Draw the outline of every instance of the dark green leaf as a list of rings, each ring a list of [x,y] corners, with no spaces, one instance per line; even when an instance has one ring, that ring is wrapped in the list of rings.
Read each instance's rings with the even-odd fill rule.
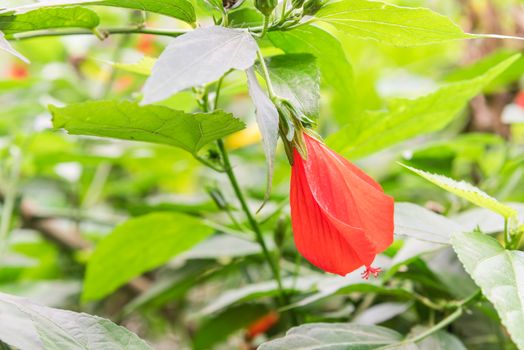
[[[244,124],[230,114],[221,111],[191,114],[161,106],[140,106],[136,103],[124,101],[92,101],[61,107],[50,106],[53,117],[53,123],[56,128],[64,128],[71,134],[118,138],[119,139],[159,143],[181,148],[195,154],[205,145],[244,128]]]
[[[204,350],[213,349],[213,346],[225,340],[234,332],[247,327],[268,313],[268,307],[258,304],[246,304],[244,305],[235,306],[225,310],[204,322],[195,335],[193,345],[193,350]]]

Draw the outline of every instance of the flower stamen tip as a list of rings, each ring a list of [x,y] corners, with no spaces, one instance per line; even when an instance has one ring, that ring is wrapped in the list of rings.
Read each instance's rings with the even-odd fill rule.
[[[361,274],[362,278],[368,280],[371,275],[373,275],[373,277],[377,278],[380,272],[382,272],[382,270],[380,267],[376,268],[371,266],[366,266],[366,268]]]

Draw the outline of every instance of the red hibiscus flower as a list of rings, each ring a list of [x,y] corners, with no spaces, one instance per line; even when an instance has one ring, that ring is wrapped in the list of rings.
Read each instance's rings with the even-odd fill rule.
[[[307,159],[303,159],[298,151],[294,149],[290,196],[291,216],[295,242],[299,252],[314,265],[326,271],[344,276],[362,266],[367,267],[362,276],[367,279],[371,273],[376,277],[380,269],[372,268],[371,264],[377,254],[385,250],[393,242],[393,224],[394,202],[392,197],[385,195],[380,185],[357,167],[330,149],[319,141],[304,133],[304,142],[307,149]]]

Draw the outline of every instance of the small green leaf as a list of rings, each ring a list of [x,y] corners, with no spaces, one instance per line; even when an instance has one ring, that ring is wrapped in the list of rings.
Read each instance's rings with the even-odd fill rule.
[[[18,33],[38,30],[66,28],[82,28],[93,29],[99,25],[99,18],[96,13],[88,9],[81,7],[73,7],[61,8],[58,7],[54,8],[44,8],[18,15],[0,15],[0,29],[8,36]]]
[[[504,325],[510,334],[512,339],[519,349],[524,349],[524,333],[522,329],[524,322],[524,253],[520,251],[512,251],[506,250],[493,238],[481,233],[474,232],[472,233],[457,233],[452,238],[452,245],[464,267],[489,301],[493,304]]]
[[[478,206],[486,208],[498,213],[506,218],[508,218],[518,215],[517,211],[513,208],[501,203],[476,187],[464,181],[457,181],[442,175],[434,174],[401,164],[401,165],[447,191],[467,200]]]
[[[55,350],[83,350],[87,349],[136,350],[152,350],[150,346],[127,329],[119,326],[106,319],[81,313],[51,308],[33,303],[26,299],[6,294],[0,293],[0,324],[0,340],[22,350],[38,349]]]
[[[392,345],[402,340],[402,336],[398,333],[392,330],[383,327],[366,325],[339,323],[310,323],[290,329],[283,338],[274,340],[263,344],[259,347],[259,350],[305,350],[309,349],[322,350],[334,349],[355,350],[370,350],[380,348],[381,346]]]
[[[198,220],[190,216],[173,213],[155,213],[131,219],[116,227],[114,231],[99,243],[88,263],[82,296],[84,300],[94,300],[99,299],[109,294],[127,282],[145,272],[160,266],[172,258],[190,249],[213,233],[213,229],[204,225]]]
[[[289,54],[274,56],[267,60],[267,66],[269,70],[271,81],[276,94],[280,97],[286,98],[303,113],[308,117],[312,119],[317,119],[319,115],[320,103],[320,76],[315,57],[310,54]]]
[[[468,101],[482,91],[483,87],[504,71],[519,58],[519,55],[514,55],[481,75],[469,80],[447,84],[436,91],[416,99],[398,99],[391,102],[388,110],[366,111],[328,138],[327,142],[331,147],[353,159],[365,156],[392,145],[419,135],[437,131],[449,124],[464,107]]]
[[[413,46],[444,42],[452,40],[472,38],[477,36],[465,33],[448,18],[428,9],[403,7],[377,1],[357,0],[344,0],[328,4],[315,15],[319,20],[329,23],[342,32],[346,34],[365,39],[373,39],[388,44],[399,46]]]
[[[244,128],[244,124],[230,114],[222,111],[216,111],[212,113],[200,113],[190,114],[161,106],[140,106],[136,103],[124,101],[92,101],[61,107],[49,106],[53,117],[53,124],[55,128],[64,128],[71,134],[97,136],[165,144],[181,148],[195,154],[205,145]]]
[[[333,36],[328,32],[320,28],[309,25],[305,25],[290,31],[283,31],[269,32],[268,36],[273,44],[288,54],[305,53],[311,54],[317,58],[317,63],[321,73],[323,84],[329,86],[333,95],[332,105],[335,116],[339,122],[346,122],[356,110],[357,103],[355,101],[356,91],[355,91],[353,70],[338,39]]]

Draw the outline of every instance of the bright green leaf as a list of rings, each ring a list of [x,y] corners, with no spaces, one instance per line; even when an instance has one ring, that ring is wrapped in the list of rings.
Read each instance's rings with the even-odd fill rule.
[[[82,350],[89,349],[110,350],[148,350],[152,349],[149,345],[128,330],[113,323],[106,319],[81,313],[51,308],[35,304],[26,299],[6,294],[0,293],[0,324],[0,340],[22,350],[44,349],[49,350]]]
[[[436,91],[416,99],[394,99],[387,110],[367,111],[327,139],[328,145],[351,158],[357,158],[362,157],[397,143],[422,134],[438,131],[448,125],[451,121],[464,107],[468,101],[479,93],[490,82],[518,59],[519,55],[515,55],[492,68],[482,75],[469,80],[447,84]]]
[[[290,329],[283,338],[274,340],[263,344],[259,347],[259,350],[305,350],[309,349],[322,350],[332,350],[336,349],[353,350],[367,350],[376,349],[382,346],[391,345],[398,342],[403,338],[400,334],[392,330],[382,327],[366,325],[339,323],[313,323],[303,325]]]
[[[267,66],[269,70],[271,80],[275,93],[279,96],[287,99],[303,113],[308,117],[312,119],[318,118],[320,105],[320,76],[315,57],[310,54],[288,54],[284,55],[273,56],[267,60]]]
[[[92,101],[61,107],[49,106],[53,116],[53,123],[56,128],[64,128],[71,134],[97,136],[165,144],[181,148],[195,154],[205,145],[244,128],[244,124],[230,114],[222,111],[217,111],[210,113],[202,113],[190,114],[161,106],[140,106],[136,103],[124,101]]]
[[[83,300],[93,300],[101,298],[116,290],[120,286],[143,273],[161,265],[177,255],[186,251],[206,238],[213,233],[212,229],[202,224],[199,220],[189,216],[173,213],[155,213],[131,219],[116,227],[112,233],[100,242],[88,263],[83,294]]]
[[[65,28],[82,28],[93,29],[99,25],[99,19],[96,13],[88,9],[81,7],[73,7],[61,8],[58,7],[54,8],[44,8],[18,15],[0,15],[0,29],[8,36],[18,33],[39,30]]]
[[[344,0],[337,2],[331,3],[323,7],[316,15],[319,20],[329,23],[342,32],[346,34],[365,39],[373,39],[388,44],[400,46],[415,46],[476,37],[474,35],[468,34],[446,17],[427,9],[402,7],[377,1],[357,0]]]
[[[524,253],[520,251],[512,251],[506,250],[493,238],[481,233],[474,232],[472,233],[457,233],[452,238],[452,245],[465,268],[486,297],[493,304],[506,328],[519,349],[524,349],[524,332],[522,332],[524,321]]]
[[[196,19],[195,11],[193,5],[188,0],[44,0],[34,4],[25,5],[0,11],[0,13],[4,13],[13,11],[17,14],[22,14],[37,9],[48,7],[71,5],[94,5],[118,7],[157,13],[165,15],[179,19],[189,23],[194,23]]]
[[[445,190],[469,201],[478,206],[486,208],[498,213],[506,218],[508,218],[518,215],[517,211],[511,207],[501,203],[476,187],[464,181],[457,181],[439,174],[433,174],[428,172],[404,165],[403,166]]]
[[[290,31],[280,31],[268,33],[268,36],[273,44],[288,54],[299,53],[307,53],[311,54],[317,58],[317,63],[321,73],[322,79],[322,83],[330,87],[333,95],[332,108],[336,118],[340,122],[347,122],[356,109],[355,96],[356,95],[354,81],[353,70],[338,39],[325,30],[309,25],[305,25]]]

